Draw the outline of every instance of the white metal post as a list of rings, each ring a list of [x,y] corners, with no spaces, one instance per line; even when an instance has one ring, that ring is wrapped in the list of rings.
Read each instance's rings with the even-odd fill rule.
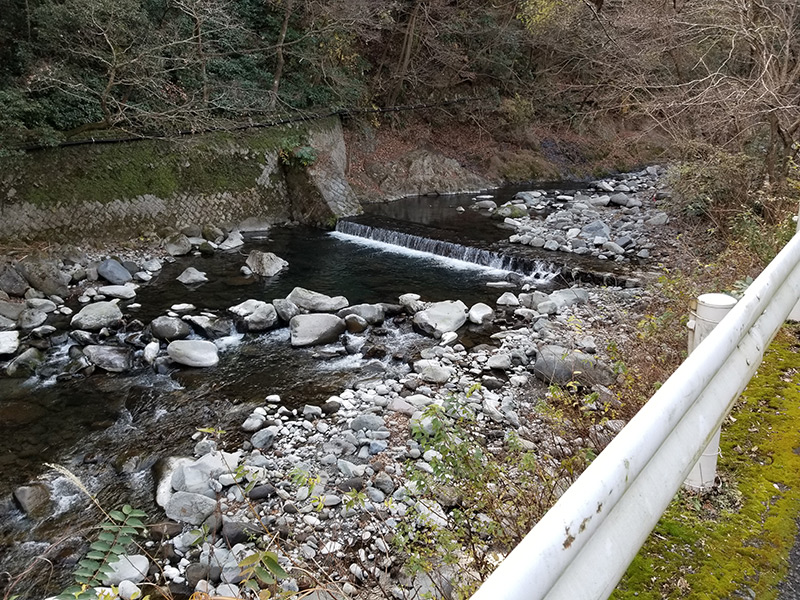
[[[691,355],[697,347],[731,310],[736,305],[736,300],[729,295],[716,293],[700,295],[691,313],[692,318],[689,322],[689,354]],[[721,427],[716,432],[683,484],[688,488],[697,491],[706,491],[713,487],[716,477],[716,469],[721,431]]]

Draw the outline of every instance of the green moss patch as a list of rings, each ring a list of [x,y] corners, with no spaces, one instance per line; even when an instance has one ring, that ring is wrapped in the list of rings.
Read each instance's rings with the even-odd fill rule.
[[[280,127],[247,132],[209,134],[197,137],[169,141],[151,140],[45,149],[6,159],[0,164],[0,174],[4,174],[16,191],[15,201],[26,201],[42,206],[76,202],[107,202],[149,194],[166,199],[177,193],[209,194],[219,192],[235,192],[254,188],[263,168],[263,154],[300,145],[306,138],[306,130],[298,127]]]
[[[788,567],[787,558],[797,533],[797,519],[800,514],[800,404],[800,356],[798,352],[799,327],[786,327],[778,336],[769,349],[759,370],[734,408],[723,429],[718,470],[722,483],[717,490],[699,495],[683,491],[678,494],[633,562],[611,598],[618,600],[633,598],[643,599],[684,598],[715,600],[752,597],[767,600],[778,597],[778,582],[785,577]]]

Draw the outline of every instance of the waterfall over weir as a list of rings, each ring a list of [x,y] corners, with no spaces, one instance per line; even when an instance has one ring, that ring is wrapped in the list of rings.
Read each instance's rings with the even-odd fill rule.
[[[499,270],[515,272],[542,282],[550,281],[561,273],[561,269],[549,262],[520,256],[515,256],[481,248],[463,245],[458,243],[364,224],[352,221],[340,220],[336,226],[336,231],[342,234],[443,257]]]

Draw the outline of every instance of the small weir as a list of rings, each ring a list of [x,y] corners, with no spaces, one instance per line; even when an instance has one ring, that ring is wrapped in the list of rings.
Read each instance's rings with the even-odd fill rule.
[[[453,242],[361,223],[353,221],[344,220],[337,222],[336,231],[341,234],[374,241],[393,246],[397,246],[412,250],[499,270],[515,272],[530,278],[545,282],[550,281],[559,275],[561,270],[552,263],[538,259],[531,259]]]

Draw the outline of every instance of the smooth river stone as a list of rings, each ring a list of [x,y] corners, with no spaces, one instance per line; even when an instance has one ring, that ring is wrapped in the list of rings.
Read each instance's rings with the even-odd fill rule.
[[[217,346],[212,342],[201,340],[178,340],[170,343],[167,347],[167,352],[170,358],[175,362],[184,365],[194,367],[211,367],[217,365],[219,361]]]

